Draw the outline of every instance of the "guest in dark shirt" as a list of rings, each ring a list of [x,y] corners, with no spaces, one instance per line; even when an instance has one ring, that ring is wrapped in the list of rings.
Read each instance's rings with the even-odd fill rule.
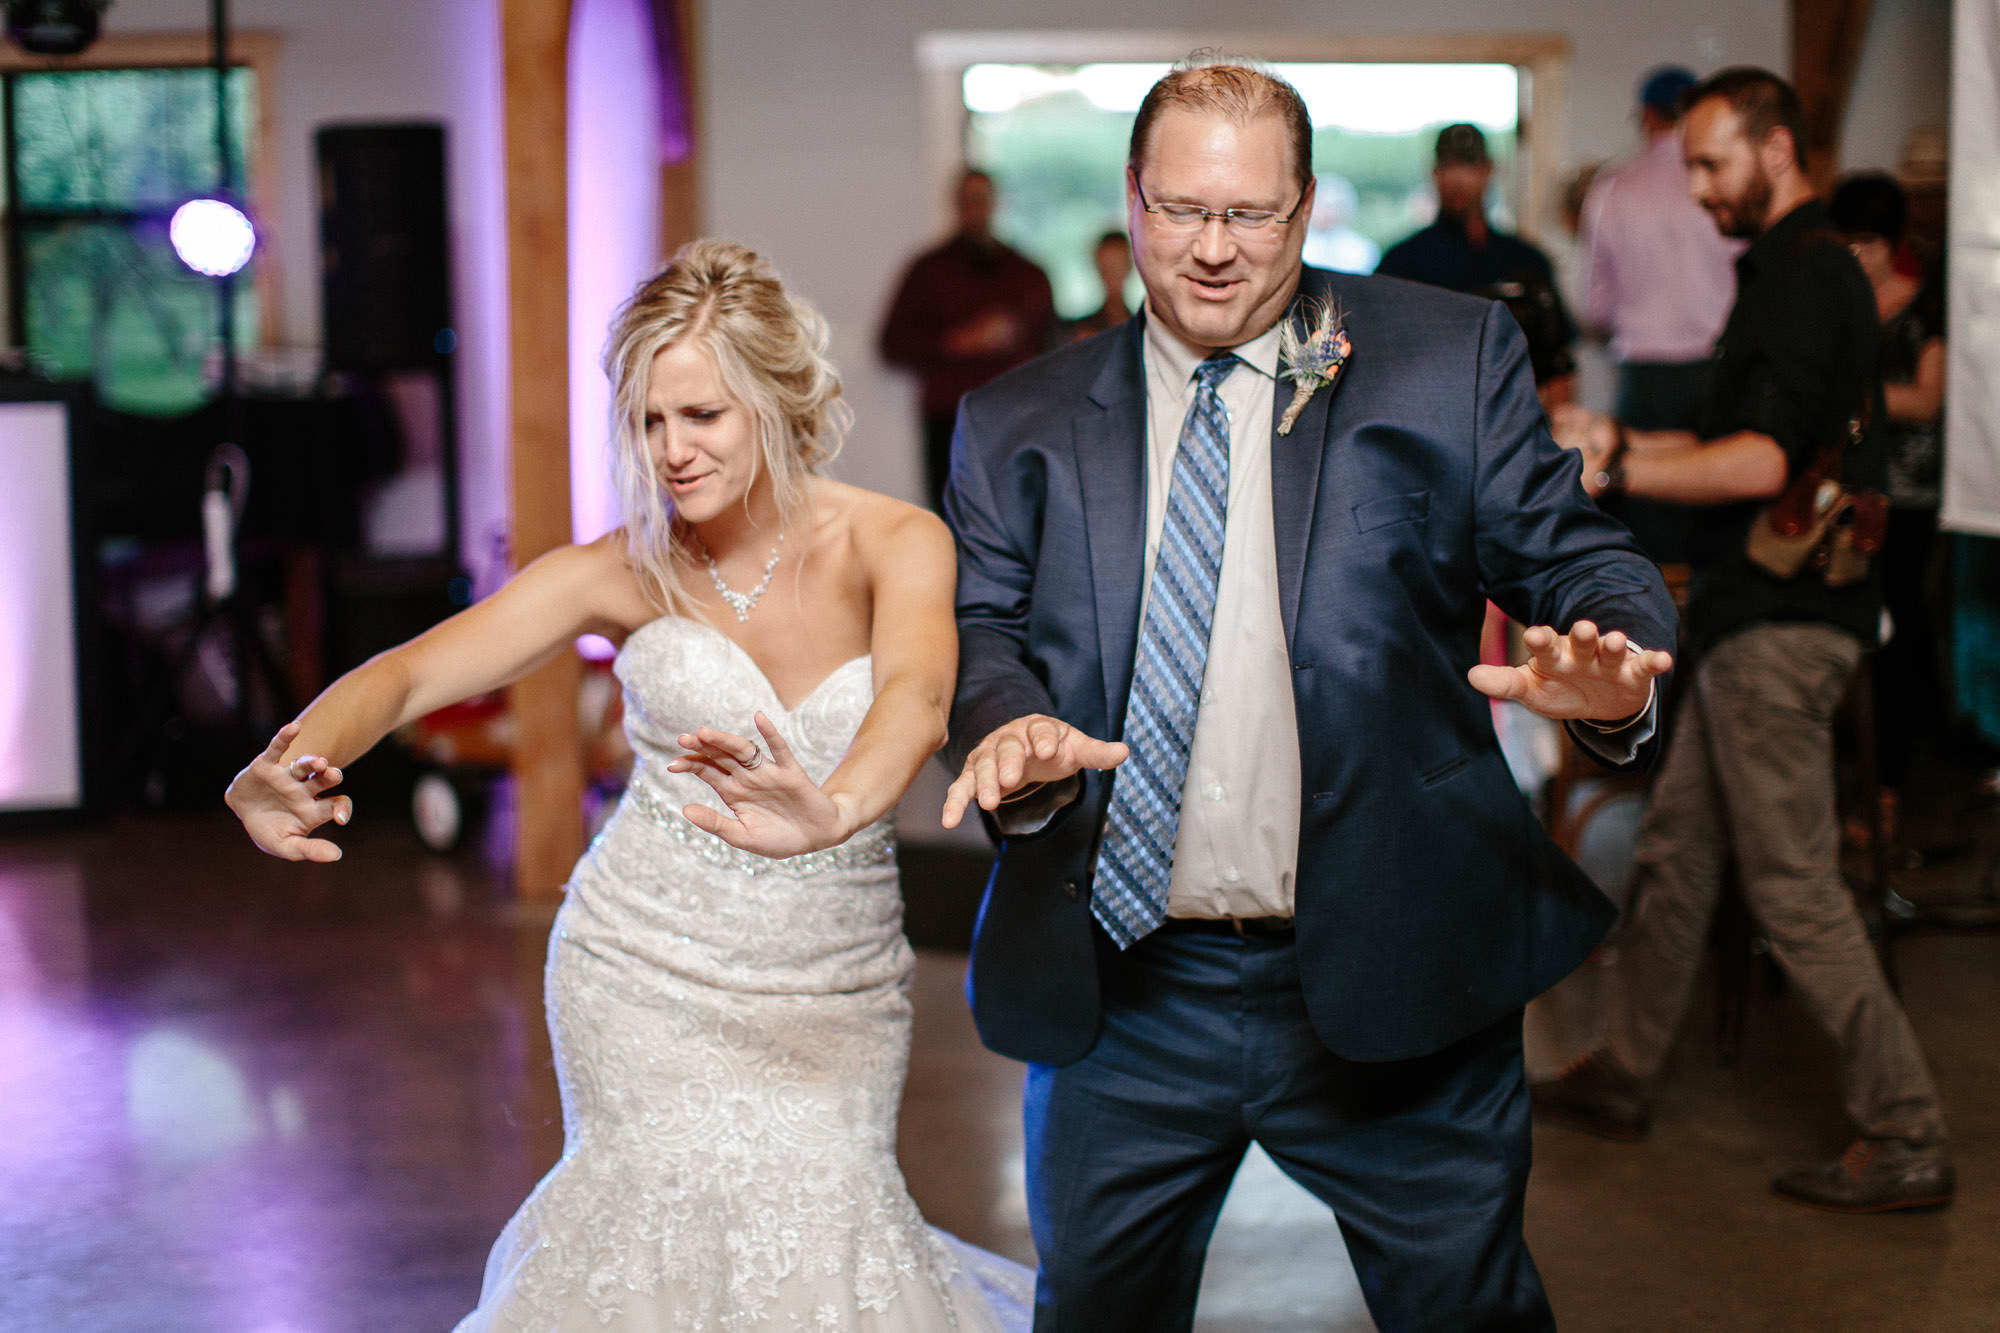
[[[967,170],[955,187],[956,229],[951,238],[913,261],[900,281],[880,334],[880,352],[887,363],[914,371],[919,377],[928,497],[936,504],[948,473],[951,441],[959,399],[966,393],[1050,348],[1056,326],[1049,280],[1033,262],[995,238],[992,228],[997,202],[993,180],[985,171]]]
[[[1123,231],[1113,230],[1101,234],[1093,250],[1093,261],[1104,290],[1104,301],[1098,310],[1064,326],[1064,341],[1076,341],[1118,326],[1130,317],[1131,312],[1125,301],[1124,289],[1132,274],[1133,262],[1130,240]]]
[[[1575,366],[1571,349],[1577,330],[1560,297],[1549,258],[1530,242],[1492,227],[1485,216],[1485,198],[1494,171],[1483,133],[1474,125],[1460,123],[1442,128],[1436,141],[1433,177],[1439,209],[1435,222],[1388,249],[1375,272],[1504,301],[1527,335],[1534,376],[1546,404],[1569,401]]]
[[[1921,264],[1903,248],[1907,208],[1905,192],[1892,176],[1865,172],[1841,181],[1828,207],[1832,219],[1870,282],[1880,323],[1887,489],[1891,506],[1882,558],[1885,600],[1893,633],[1874,661],[1876,748],[1884,836],[1897,834],[1899,790],[1909,769],[1914,739],[1940,730],[1946,719],[1941,703],[1947,694],[1938,646],[1941,621],[1932,593],[1941,486],[1941,424],[1945,375],[1944,306],[1939,285],[1925,282]],[[1874,831],[1864,817],[1850,821],[1849,840],[1865,846]]]
[[[1777,496],[1826,449],[1848,438],[1848,423],[1865,408],[1880,419],[1875,302],[1866,279],[1813,194],[1803,159],[1803,115],[1794,90],[1768,71],[1727,69],[1690,91],[1683,138],[1691,192],[1725,234],[1754,241],[1737,262],[1738,294],[1718,344],[1715,381],[1695,431],[1635,431],[1580,407],[1556,413],[1557,440],[1583,450],[1586,489],[1614,489],[1701,506],[1688,615],[1692,681],[1640,825],[1630,909],[1607,980],[1606,1045],[1562,1077],[1533,1091],[1543,1113],[1615,1138],[1639,1138],[1648,1125],[1653,1086],[1685,1013],[1727,861],[1733,856],[1744,895],[1794,988],[1840,1052],[1846,1109],[1861,1135],[1841,1158],[1777,1177],[1780,1195],[1819,1207],[1864,1213],[1941,1205],[1955,1186],[1936,1089],[1907,1018],[1889,987],[1839,869],[1834,807],[1832,715],[1878,629],[1880,576],[1833,588],[1812,569],[1783,580],[1749,561],[1744,543],[1761,504]],[[1849,486],[1879,488],[1883,471],[1878,435],[1847,443],[1841,476]]]

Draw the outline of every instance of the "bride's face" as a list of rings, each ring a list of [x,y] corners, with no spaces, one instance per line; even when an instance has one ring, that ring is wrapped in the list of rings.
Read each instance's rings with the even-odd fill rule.
[[[698,525],[741,503],[754,486],[768,488],[769,480],[758,466],[757,427],[750,411],[727,394],[710,352],[695,339],[663,349],[653,361],[646,399],[647,445],[656,478],[684,519]]]

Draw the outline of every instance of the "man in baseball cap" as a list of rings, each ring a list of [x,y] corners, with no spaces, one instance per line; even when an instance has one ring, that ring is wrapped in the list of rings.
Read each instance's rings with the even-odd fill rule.
[[[1505,301],[1527,335],[1537,384],[1546,404],[1566,400],[1575,370],[1570,350],[1577,331],[1557,292],[1552,267],[1545,254],[1527,241],[1492,227],[1485,214],[1485,198],[1494,172],[1484,133],[1474,124],[1458,123],[1442,127],[1435,142],[1433,177],[1439,211],[1435,222],[1394,246],[1384,255],[1376,273]]]

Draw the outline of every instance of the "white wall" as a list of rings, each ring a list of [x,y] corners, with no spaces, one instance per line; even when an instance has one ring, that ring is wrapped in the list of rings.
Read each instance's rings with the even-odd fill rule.
[[[1922,125],[1942,129],[1948,124],[1951,83],[1951,0],[1875,0],[1868,36],[1859,61],[1842,130],[1840,168],[1843,172],[1864,169],[1895,170],[1907,132]]]
[[[1644,7],[1589,0],[1516,0],[1504,5],[1475,5],[1466,0],[1405,0],[1394,7],[1354,0],[1240,0],[1225,9],[1189,0],[768,0],[707,0],[701,8],[703,169],[707,228],[758,246],[834,323],[834,353],[846,376],[858,422],[839,471],[850,480],[913,499],[919,494],[914,396],[909,382],[878,364],[874,331],[902,263],[931,237],[938,215],[935,187],[922,170],[923,132],[915,42],[924,31],[993,29],[1158,30],[1238,34],[1561,32],[1574,44],[1566,136],[1575,160],[1613,156],[1629,147],[1634,131],[1630,112],[1637,76],[1654,63],[1679,60],[1703,72],[1735,62],[1786,67],[1785,0],[1666,0]]]
[[[260,220],[268,258],[281,277],[274,341],[308,347],[321,343],[313,130],[329,121],[427,119],[446,123],[456,318],[465,550],[475,570],[485,572],[492,535],[504,529],[507,511],[506,275],[500,41],[497,0],[233,0],[230,19],[236,28],[276,32],[282,41],[274,116],[277,216]],[[207,0],[118,0],[103,18],[106,33],[207,32]]]

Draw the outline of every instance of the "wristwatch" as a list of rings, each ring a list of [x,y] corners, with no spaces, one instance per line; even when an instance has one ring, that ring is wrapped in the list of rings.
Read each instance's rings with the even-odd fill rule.
[[[1593,476],[1593,483],[1598,493],[1622,491],[1625,483],[1624,456],[1628,446],[1628,439],[1625,427],[1622,422],[1614,422],[1617,432],[1614,444],[1601,467]]]

